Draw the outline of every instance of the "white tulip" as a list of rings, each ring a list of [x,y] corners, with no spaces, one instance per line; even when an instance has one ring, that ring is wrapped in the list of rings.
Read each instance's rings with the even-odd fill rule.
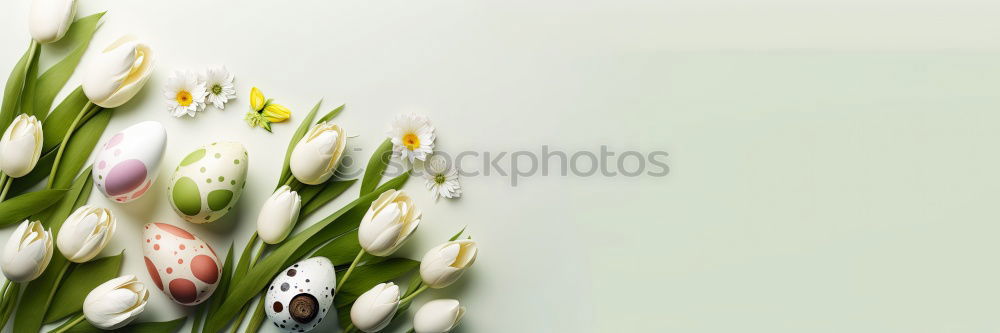
[[[350,315],[351,320],[355,327],[364,332],[376,332],[385,328],[390,322],[396,312],[400,299],[400,291],[398,286],[390,282],[377,285],[357,298],[351,309]]]
[[[360,245],[367,253],[377,256],[388,256],[397,250],[410,236],[420,223],[421,213],[415,206],[412,199],[403,191],[389,190],[381,194],[372,204],[360,223],[358,233]]]
[[[459,301],[452,299],[438,299],[426,303],[415,313],[413,321],[413,328],[416,333],[443,333],[451,331],[459,323],[465,312],[465,308],[460,306]]]
[[[42,124],[35,117],[21,114],[13,120],[0,139],[0,171],[14,178],[25,176],[34,168],[40,158],[43,140]]]
[[[29,32],[33,39],[42,44],[56,42],[64,36],[72,22],[75,16],[76,8],[76,0],[34,0],[30,8],[29,17]]]
[[[52,256],[53,249],[51,231],[45,230],[39,221],[30,222],[25,219],[11,235],[6,244],[0,262],[0,267],[8,280],[16,282],[27,282],[35,279],[43,273]]]
[[[145,286],[133,275],[125,275],[108,281],[98,286],[89,293],[83,302],[83,313],[88,322],[95,327],[104,330],[111,330],[119,328],[128,324],[144,310],[148,299],[149,293]]]
[[[327,181],[334,173],[346,146],[346,135],[343,129],[337,125],[326,122],[322,122],[313,126],[299,141],[294,148],[290,157],[289,165],[291,172],[295,178],[304,184],[315,185]]]
[[[290,191],[290,187],[286,185],[281,187],[268,198],[263,205],[257,219],[257,232],[259,236],[265,243],[272,244],[276,244],[284,240],[290,232],[297,220],[301,207],[301,199],[298,193],[294,191]]]
[[[114,42],[88,62],[84,74],[82,86],[85,94],[91,102],[105,108],[112,108],[120,106],[129,100],[141,89],[152,73],[155,60],[152,50],[149,46],[137,40],[131,36],[125,36]]]
[[[446,287],[458,280],[467,268],[473,264],[477,256],[478,252],[477,244],[472,240],[467,239],[447,242],[436,247],[427,252],[421,261],[420,270],[420,274],[423,282],[431,288],[437,289]]]
[[[116,219],[109,209],[84,205],[70,215],[59,230],[56,241],[56,245],[60,251],[69,261],[79,263],[89,261],[98,255],[106,246],[113,236],[116,226]]]

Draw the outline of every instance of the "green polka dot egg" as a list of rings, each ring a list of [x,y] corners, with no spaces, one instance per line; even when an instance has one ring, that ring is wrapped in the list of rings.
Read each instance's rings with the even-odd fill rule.
[[[215,142],[197,149],[185,156],[176,169],[168,186],[168,193],[171,204],[177,214],[189,222],[200,224],[213,222],[227,214],[238,200],[245,185],[248,165],[248,153],[242,144],[231,142]]]

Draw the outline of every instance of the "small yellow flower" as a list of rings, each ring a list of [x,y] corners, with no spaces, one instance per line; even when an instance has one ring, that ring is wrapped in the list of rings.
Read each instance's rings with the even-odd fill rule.
[[[279,104],[268,104],[261,113],[264,118],[269,122],[273,123],[282,122],[288,119],[290,116],[291,111],[286,107]]]
[[[253,111],[260,112],[265,106],[265,98],[262,92],[257,88],[253,87],[251,91],[250,98],[250,104]]]

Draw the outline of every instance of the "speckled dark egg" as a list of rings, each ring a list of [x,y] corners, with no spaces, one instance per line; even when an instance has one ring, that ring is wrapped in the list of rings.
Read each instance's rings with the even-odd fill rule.
[[[267,289],[265,297],[265,310],[273,325],[288,332],[308,332],[319,326],[328,313],[332,312],[334,291],[336,284],[336,275],[333,264],[325,257],[315,257],[295,263],[279,273]]]

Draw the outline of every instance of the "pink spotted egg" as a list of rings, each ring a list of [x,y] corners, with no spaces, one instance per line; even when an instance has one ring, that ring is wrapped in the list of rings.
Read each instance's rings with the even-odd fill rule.
[[[100,145],[93,164],[92,173],[94,184],[104,195],[115,202],[124,203],[137,199],[147,192],[155,180],[166,147],[167,135],[163,125],[155,121],[145,121],[133,125],[111,136],[107,141]]]
[[[210,245],[182,228],[170,224],[160,223],[149,223],[144,226],[143,243],[144,262],[153,284],[161,290],[173,301],[182,305],[194,305],[199,304],[209,298],[215,290],[221,277],[221,267],[218,257]]]

